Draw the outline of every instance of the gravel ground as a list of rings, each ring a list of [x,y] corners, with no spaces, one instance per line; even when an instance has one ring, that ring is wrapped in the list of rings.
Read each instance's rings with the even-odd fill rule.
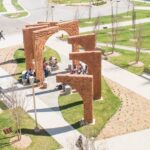
[[[96,138],[101,139],[107,138],[119,135],[137,131],[145,129],[150,128],[150,101],[121,86],[118,84],[107,79],[106,80],[107,82],[115,95],[116,95],[121,99],[122,103],[121,107],[119,109],[115,115],[110,119],[106,125],[102,130],[98,136],[98,137]]]

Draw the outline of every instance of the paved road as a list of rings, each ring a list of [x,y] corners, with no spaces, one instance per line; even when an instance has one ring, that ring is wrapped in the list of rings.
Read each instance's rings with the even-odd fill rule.
[[[76,19],[79,18],[88,18],[89,16],[89,7],[85,6],[71,6],[59,5],[55,5],[55,7],[52,12],[50,5],[47,9],[47,7],[45,1],[47,0],[38,0],[38,2],[37,4],[37,0],[19,0],[19,3],[28,11],[30,15],[27,17],[20,19],[9,19],[4,17],[0,15],[0,29],[3,29],[5,34],[9,34],[21,32],[21,29],[27,24],[35,23],[38,21],[46,21],[46,18],[47,10],[49,15],[48,20],[52,20],[52,15],[55,21]],[[100,16],[104,16],[112,14],[111,13],[110,9],[110,5],[109,3],[101,7],[100,5],[99,7],[92,6],[92,17]],[[120,4],[119,2],[118,5],[118,13],[126,12],[127,10],[127,0],[121,0]],[[116,4],[114,1],[114,6],[116,6]],[[116,12],[116,10],[113,11]],[[52,14],[53,11],[53,16]]]

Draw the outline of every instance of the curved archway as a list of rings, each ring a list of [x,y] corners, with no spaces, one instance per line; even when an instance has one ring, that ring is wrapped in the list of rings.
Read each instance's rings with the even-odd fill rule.
[[[69,58],[72,60],[78,60],[83,62],[87,64],[88,66],[88,73],[91,75],[93,75],[93,83],[94,95],[94,99],[98,99],[101,98],[101,52],[97,51],[88,51],[84,52],[80,52],[72,53],[69,54]]]
[[[83,76],[79,75],[57,75],[56,78],[57,82],[60,82],[71,85],[74,88],[78,91],[81,96],[83,100],[84,118],[85,122],[90,123],[94,122],[93,121],[93,77],[90,75],[81,75]]]
[[[79,34],[79,28],[78,21],[77,20],[73,21],[72,21],[60,23],[53,22],[55,23],[53,25],[52,22],[48,23],[44,22],[40,22],[34,26],[35,29],[28,32],[28,30],[24,29],[24,41],[26,57],[26,65],[27,69],[32,68],[32,59],[35,59],[36,75],[37,80],[39,80],[41,84],[42,82],[43,84],[44,78],[43,67],[42,52],[45,44],[48,38],[53,34],[60,30],[63,30],[67,32],[70,36]],[[75,45],[77,44],[73,44],[73,51],[78,51],[78,46]],[[42,25],[40,29],[39,26],[39,25]],[[30,43],[29,41],[30,39]]]
[[[90,51],[95,50],[96,44],[96,35],[94,34],[83,34],[85,35],[81,35],[69,36],[68,40],[68,44],[69,43],[73,45],[76,44],[77,45],[81,45],[85,50],[86,51]]]

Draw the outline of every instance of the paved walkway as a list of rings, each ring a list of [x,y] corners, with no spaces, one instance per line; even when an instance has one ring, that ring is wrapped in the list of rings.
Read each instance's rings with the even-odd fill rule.
[[[52,81],[51,79],[49,80],[51,84],[48,90],[42,90],[36,89],[36,100],[38,116],[38,123],[62,145],[63,145],[65,150],[70,150],[74,144],[73,144],[76,140],[80,133],[72,128],[68,123],[64,121],[58,107],[58,102],[57,100],[59,92],[58,91],[52,92],[50,91],[54,91],[55,84],[55,78],[56,77],[52,76]],[[141,146],[143,150],[149,150],[150,142],[150,130],[145,130],[143,131],[137,132],[124,135],[112,138],[102,141],[96,141],[96,145],[99,149],[99,147],[103,147],[107,150],[107,149],[112,150],[133,150],[131,149],[141,150]],[[141,89],[141,83],[146,80],[143,80],[139,77],[135,75],[121,69],[107,62],[103,61],[103,75],[106,76],[112,80],[118,82],[122,85],[124,86],[128,86],[128,88],[134,88],[130,90],[134,90],[137,86],[139,89],[138,93],[139,95],[142,90]],[[53,49],[57,50],[57,51],[62,57],[64,64],[63,63],[64,69],[66,66],[69,62],[64,61],[68,59],[68,55],[71,50],[71,45],[69,45],[62,41],[59,41],[58,39],[53,36],[48,40],[47,45],[49,45],[50,44]],[[34,119],[33,107],[32,102],[32,98],[31,91],[29,90],[25,90],[22,86],[17,84],[18,87],[20,88],[19,93],[21,93],[25,95],[28,95],[28,102],[26,105],[26,109],[31,117]],[[4,71],[4,70],[0,68],[1,75],[0,78],[0,85],[5,89],[9,88],[10,87],[10,83],[12,83],[13,78],[9,76],[9,74]],[[146,84],[143,87],[145,93],[149,91],[150,89],[145,88]],[[147,85],[149,85],[150,83],[147,81]],[[123,75],[125,72],[125,75],[121,76],[123,72]],[[134,83],[135,80],[138,83]],[[132,84],[136,84],[132,86],[130,86]],[[143,81],[141,82],[139,84],[139,81]],[[150,98],[150,95],[147,96]],[[44,95],[42,98],[42,94]],[[45,94],[48,93],[49,95]]]
[[[7,11],[7,12],[12,13],[12,12],[16,12],[16,8],[12,5],[12,0],[3,0],[3,4]]]
[[[75,143],[77,139],[81,134],[66,122],[63,118],[59,109],[58,101],[59,91],[50,92],[51,90],[53,91],[53,88],[48,88],[50,89],[46,89],[46,91],[38,89],[35,89],[36,98],[37,118],[39,125],[43,127],[58,143],[62,145],[65,150],[70,150],[71,148],[75,148]],[[32,90],[22,86],[23,85],[18,84],[14,84],[16,85],[16,93],[18,96],[18,98],[23,97],[25,97],[26,104],[25,102],[24,107],[27,112],[34,120],[34,113],[32,95]],[[0,74],[1,72],[0,79],[0,84],[3,89],[7,91],[8,88],[9,90],[12,84],[12,83],[16,83],[16,82],[12,76],[10,75],[0,67]],[[44,98],[37,96],[45,92],[48,92],[49,95],[45,97],[47,99],[42,99]],[[51,105],[46,104],[45,101],[50,101]],[[52,79],[52,80],[51,84],[55,79]]]
[[[121,27],[128,26],[132,25],[132,20],[128,21],[118,22],[118,27]],[[88,26],[90,27],[86,27],[80,28],[80,31],[81,33],[93,31],[94,27],[95,26]],[[138,24],[149,23],[150,22],[150,18],[145,18],[143,19],[137,19],[135,23]],[[112,28],[112,24],[111,23],[109,24],[100,25],[99,30],[103,30],[104,26],[105,27],[109,28],[107,29]]]
[[[23,42],[23,37],[22,33],[20,33],[9,35],[5,35],[5,32],[4,34],[5,40],[1,39],[0,42],[0,49],[8,47],[17,45],[21,45]]]
[[[127,46],[119,45],[115,45],[116,48],[119,49],[131,51],[134,51],[135,53],[136,49],[137,48]],[[97,47],[100,46],[108,47],[112,47],[112,44],[108,43],[109,44],[103,43],[97,43]],[[150,50],[147,50],[141,49],[141,52],[146,53],[150,53]]]

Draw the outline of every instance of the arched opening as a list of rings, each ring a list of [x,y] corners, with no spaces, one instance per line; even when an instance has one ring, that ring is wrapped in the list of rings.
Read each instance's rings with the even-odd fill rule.
[[[51,27],[49,27],[49,24],[47,27],[43,27],[40,29],[35,30],[30,32],[24,32],[24,39],[25,45],[29,45],[25,48],[26,54],[26,59],[27,69],[33,67],[32,62],[33,58],[35,62],[36,78],[36,79],[40,81],[40,82],[39,86],[44,81],[43,66],[43,50],[47,40],[48,40],[49,37],[60,30],[63,30],[67,32],[69,36],[75,35],[79,34],[79,30],[78,21],[71,21],[69,22],[59,23],[54,26],[54,25]],[[77,51],[78,47],[76,47],[76,44],[73,44],[73,51]],[[30,36],[31,42],[28,44],[27,44],[28,40],[26,40],[28,36],[29,38]],[[28,48],[30,47],[31,49]]]

